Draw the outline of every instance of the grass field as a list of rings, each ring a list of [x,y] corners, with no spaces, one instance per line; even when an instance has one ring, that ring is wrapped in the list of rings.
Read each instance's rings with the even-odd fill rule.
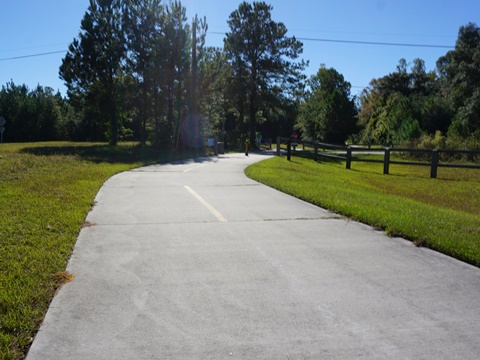
[[[112,148],[104,144],[62,143],[35,143],[31,144],[4,144],[0,146],[0,359],[22,359],[26,352],[56,290],[68,277],[64,270],[86,215],[93,205],[94,198],[104,181],[116,173],[144,165],[172,159],[171,156],[162,155],[150,148],[145,149],[129,144]]]
[[[245,172],[249,177],[309,202],[383,230],[389,235],[402,237],[414,241],[417,245],[431,248],[480,267],[480,170],[439,168],[438,179],[430,179],[429,167],[391,165],[390,175],[383,175],[383,164],[367,163],[353,163],[353,170],[346,170],[344,161],[323,160],[316,162],[309,157],[296,154],[289,163],[285,157],[277,157],[250,166]]]

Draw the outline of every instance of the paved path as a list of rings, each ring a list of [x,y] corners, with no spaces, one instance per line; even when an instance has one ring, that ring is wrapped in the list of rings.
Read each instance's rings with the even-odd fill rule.
[[[87,219],[93,226],[82,229],[68,270],[76,276],[74,281],[64,286],[55,298],[28,356],[28,360],[47,359],[329,359],[478,359],[480,355],[480,270],[427,249],[417,248],[407,241],[389,238],[365,225],[350,221],[259,184],[245,177],[243,171],[247,165],[264,157],[253,154],[248,158],[243,155],[227,155],[214,159],[146,167],[116,175],[107,181],[97,196],[97,203]]]

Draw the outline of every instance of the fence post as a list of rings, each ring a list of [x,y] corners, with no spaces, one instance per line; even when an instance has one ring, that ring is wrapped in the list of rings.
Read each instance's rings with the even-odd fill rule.
[[[437,176],[438,158],[438,151],[435,149],[433,149],[432,152],[431,169],[431,173],[430,178],[436,178]]]
[[[346,160],[346,169],[351,169],[352,152],[350,146],[347,147]]]
[[[289,139],[287,143],[287,160],[290,161],[291,157],[291,140]]]
[[[314,150],[315,148],[314,155],[314,160],[317,161],[318,159],[318,146],[315,142],[315,145]]]
[[[214,155],[217,156],[218,156],[218,138],[216,135],[214,138]]]
[[[390,150],[389,148],[385,148],[384,161],[384,169],[383,174],[389,174],[389,168],[390,154]]]
[[[280,156],[280,138],[281,137],[277,136],[277,146],[276,155],[279,156]]]

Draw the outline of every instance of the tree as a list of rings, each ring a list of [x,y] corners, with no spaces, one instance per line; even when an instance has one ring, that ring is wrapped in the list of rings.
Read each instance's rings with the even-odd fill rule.
[[[59,94],[55,95],[52,88],[38,85],[30,94],[35,107],[36,118],[36,127],[37,139],[41,141],[58,140],[59,138],[59,126],[62,120],[63,116],[59,102],[62,101]]]
[[[348,137],[356,131],[356,109],[355,102],[350,93],[351,84],[343,79],[345,78],[333,68],[328,69],[322,64],[316,75],[312,76],[308,82],[309,90],[305,96],[305,100],[300,109],[300,115],[296,127],[302,130],[303,137],[315,141],[319,139],[323,141],[337,143],[344,142]]]
[[[460,28],[455,48],[437,61],[437,68],[444,86],[444,91],[452,102],[455,112],[453,122],[450,130],[455,134],[465,137],[476,132],[480,132],[480,29],[475,23],[470,23]]]
[[[4,140],[13,142],[24,141],[48,141],[65,139],[61,137],[61,127],[65,120],[67,112],[65,106],[65,101],[59,93],[54,94],[53,89],[48,87],[43,87],[39,85],[33,90],[29,90],[26,85],[17,85],[11,82],[1,87],[0,94],[0,113],[7,119],[9,131],[5,132]]]
[[[179,88],[177,94],[177,119],[182,120],[180,130],[178,127],[179,121],[176,122],[175,136],[177,149],[181,145],[193,149],[203,148],[204,127],[205,123],[204,118],[200,112],[199,104],[204,95],[199,92],[201,84],[201,71],[208,59],[205,43],[206,32],[208,27],[205,18],[201,19],[195,16],[192,21],[191,34],[189,27],[185,26],[182,39],[185,40],[183,51],[179,51],[178,64],[177,70],[178,81],[183,81],[184,85],[183,88]]]
[[[124,29],[126,37],[126,44],[128,52],[128,67],[136,81],[135,102],[137,110],[135,114],[139,122],[140,136],[141,143],[145,146],[147,139],[147,126],[151,121],[153,114],[153,110],[152,102],[158,102],[158,96],[153,99],[154,95],[158,95],[159,77],[157,70],[161,66],[160,62],[161,57],[165,56],[160,49],[162,42],[162,30],[164,26],[165,18],[165,12],[160,0],[132,0],[125,3],[124,8]]]
[[[231,31],[225,35],[224,46],[227,58],[232,66],[234,80],[230,83],[242,92],[237,96],[239,120],[243,122],[243,116],[247,113],[248,125],[247,130],[250,142],[254,144],[257,122],[263,106],[268,106],[272,103],[267,100],[278,95],[295,96],[295,92],[304,78],[301,73],[307,64],[303,61],[295,61],[303,51],[303,44],[294,37],[286,37],[287,29],[283,23],[273,21],[271,17],[272,6],[268,5],[264,2],[243,3],[239,5],[237,10],[231,13],[228,22]]]
[[[119,124],[118,103],[120,102],[118,90],[118,79],[120,78],[125,57],[125,41],[123,36],[121,4],[121,0],[90,0],[90,5],[81,22],[81,31],[78,38],[72,42],[60,68],[60,77],[64,80],[67,87],[69,96],[79,108],[89,107],[91,115],[97,114],[99,120],[108,119],[109,127],[109,140],[112,145],[117,144]]]
[[[134,114],[139,124],[141,142],[145,145],[148,133],[155,146],[160,146],[166,149],[178,147],[181,141],[185,143],[200,143],[201,134],[198,107],[198,66],[203,60],[205,36],[207,27],[205,19],[199,20],[196,15],[191,26],[187,23],[186,10],[180,1],[172,1],[163,6],[160,0],[131,0],[124,3],[124,29],[126,36],[127,60],[127,69],[136,82],[134,99],[135,109]]]
[[[202,55],[202,60],[199,65],[199,96],[198,101],[199,107],[199,111],[203,116],[205,120],[205,130],[214,135],[220,135],[224,133],[227,114],[231,110],[232,104],[227,92],[231,69],[226,59],[225,54],[222,49],[209,47],[205,49]]]
[[[162,31],[164,35],[161,48],[165,55],[160,66],[158,67],[160,83],[159,91],[164,94],[162,98],[163,103],[156,105],[155,111],[159,111],[159,106],[166,108],[166,114],[165,121],[160,125],[159,118],[159,114],[156,115],[156,133],[163,132],[162,142],[170,148],[178,146],[180,139],[180,131],[182,122],[186,117],[188,103],[187,99],[189,86],[188,84],[191,67],[191,37],[190,28],[187,23],[186,10],[179,1],[174,1],[170,5],[166,12],[165,25]]]
[[[419,137],[424,132],[433,134],[437,131],[445,132],[450,121],[448,109],[448,104],[441,95],[438,78],[434,72],[427,73],[425,69],[425,62],[417,57],[409,69],[405,59],[401,59],[396,71],[381,78],[372,80],[368,88],[364,90],[360,96],[359,124],[364,127],[362,134],[362,141],[368,144],[373,142],[385,144],[398,143],[404,143]]]

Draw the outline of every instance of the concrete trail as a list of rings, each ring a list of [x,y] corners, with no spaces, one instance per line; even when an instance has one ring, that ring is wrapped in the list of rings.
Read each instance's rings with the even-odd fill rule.
[[[94,225],[82,229],[68,268],[76,279],[62,288],[54,299],[28,355],[28,360],[63,359],[294,359],[479,359],[480,352],[480,270],[476,268],[398,238],[391,238],[362,224],[351,221],[252,181],[242,173],[246,165],[266,158],[258,154],[245,155],[235,154],[216,158],[145,167],[115,175],[106,182],[96,197],[97,203],[86,219]]]

